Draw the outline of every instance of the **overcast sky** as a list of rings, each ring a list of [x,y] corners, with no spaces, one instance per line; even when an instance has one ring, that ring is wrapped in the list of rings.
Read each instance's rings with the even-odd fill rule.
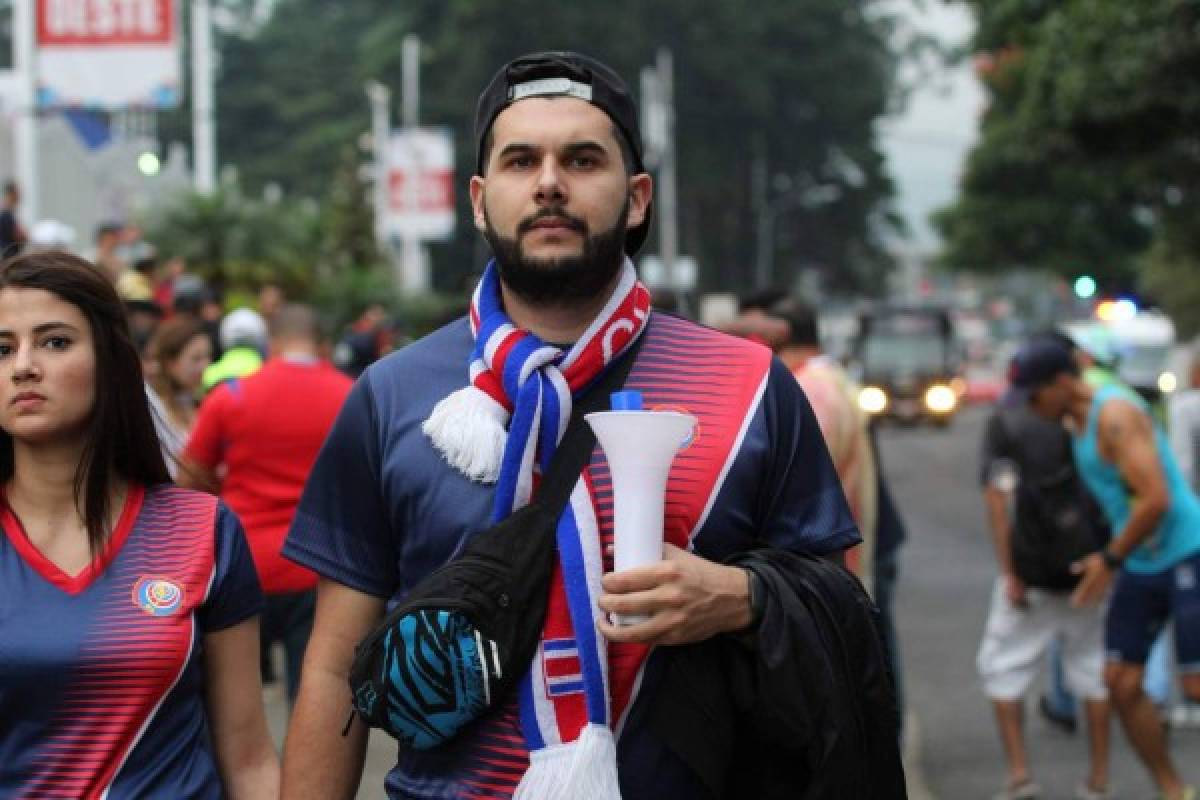
[[[975,141],[984,96],[968,61],[953,69],[939,67],[930,78],[921,81],[910,97],[902,115],[887,121],[881,126],[882,145],[897,188],[896,206],[909,222],[914,244],[924,249],[934,249],[938,239],[928,224],[929,214],[953,201],[966,152]],[[971,14],[960,4],[947,4],[942,0],[925,0],[922,8],[913,0],[894,0],[911,19],[912,26],[933,34],[948,45],[962,44],[969,38],[974,26]]]

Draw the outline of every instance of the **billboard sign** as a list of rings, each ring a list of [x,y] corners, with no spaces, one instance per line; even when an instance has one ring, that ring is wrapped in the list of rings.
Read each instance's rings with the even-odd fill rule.
[[[393,132],[388,150],[388,202],[385,226],[389,234],[405,238],[436,240],[450,238],[455,229],[454,158],[453,137],[448,128],[416,128]]]
[[[84,108],[115,111],[133,108],[157,109],[178,106],[181,94],[180,42],[176,0],[36,0],[37,68],[37,98],[41,108]]]

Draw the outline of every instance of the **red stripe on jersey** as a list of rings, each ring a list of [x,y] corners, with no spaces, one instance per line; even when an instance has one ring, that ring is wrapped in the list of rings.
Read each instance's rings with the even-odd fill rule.
[[[665,501],[664,537],[668,542],[686,549],[720,488],[727,465],[740,447],[740,438],[749,419],[756,413],[759,393],[771,365],[771,352],[760,345],[659,314],[654,317],[649,335],[626,382],[626,388],[641,391],[646,409],[677,410],[696,416],[698,424],[691,443],[676,456],[670,472]],[[609,675],[613,720],[619,720],[631,701],[638,673],[650,648],[634,643],[609,643]],[[611,545],[613,533],[612,486],[607,463],[598,449],[588,470],[603,545]],[[605,568],[612,568],[608,556]]]
[[[111,784],[153,716],[178,679],[196,642],[195,610],[205,602],[215,570],[214,528],[217,501],[212,496],[171,487],[159,489],[148,495],[139,519],[141,532],[112,575],[112,587],[100,604],[103,623],[91,630],[81,649],[76,674],[50,727],[50,732],[29,782],[19,796],[31,800],[66,797],[91,799],[101,797]],[[137,605],[139,582],[148,590],[145,604]]]

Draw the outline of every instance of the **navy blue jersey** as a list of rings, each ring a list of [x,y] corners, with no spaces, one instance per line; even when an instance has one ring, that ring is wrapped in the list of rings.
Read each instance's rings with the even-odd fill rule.
[[[856,544],[860,540],[811,409],[792,375],[762,348],[673,317],[653,314],[625,387],[642,391],[645,407],[684,410],[701,420],[692,442],[675,460],[666,501],[665,535],[680,531],[698,554],[718,562],[757,543],[823,555]],[[420,429],[436,402],[465,385],[472,338],[465,320],[460,320],[373,365],[356,384],[311,474],[283,554],[335,581],[396,603],[420,580],[457,554],[471,535],[489,526],[493,488],[473,482],[446,464]],[[423,753],[403,751],[386,784],[391,798],[510,797],[528,762],[514,703],[501,708],[443,748]],[[620,662],[629,651],[610,647],[614,715],[618,720],[618,758],[623,797],[703,797],[699,782],[641,722],[657,676],[654,653],[633,673],[622,673]],[[597,448],[589,469],[602,537],[612,537],[611,483],[601,449]]]
[[[224,796],[211,745],[204,702],[203,635],[238,623],[259,612],[262,598],[246,542],[236,517],[211,496],[166,485],[144,490],[132,486],[120,519],[104,552],[77,576],[66,575],[34,548],[6,504],[0,510],[0,798],[220,798]]]

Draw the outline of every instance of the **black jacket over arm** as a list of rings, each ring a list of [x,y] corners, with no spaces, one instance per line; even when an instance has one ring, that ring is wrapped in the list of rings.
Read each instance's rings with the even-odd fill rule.
[[[757,550],[737,557],[731,564],[751,569],[764,579],[767,605],[757,631],[742,638],[719,636],[702,643],[675,648],[651,715],[655,731],[703,780],[715,798],[829,798],[837,800],[888,800],[907,797],[898,744],[898,720],[893,686],[873,604],[856,579],[844,569],[820,558],[779,550]]]

